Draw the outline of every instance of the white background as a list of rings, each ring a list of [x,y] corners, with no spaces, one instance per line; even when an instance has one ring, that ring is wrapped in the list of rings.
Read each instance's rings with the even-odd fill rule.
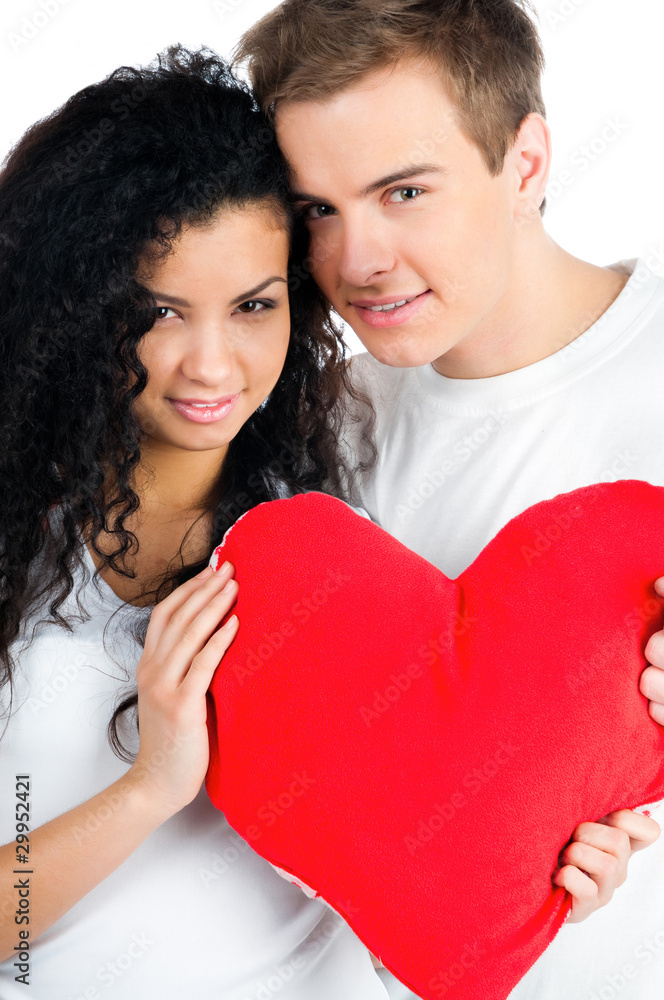
[[[547,61],[544,90],[555,151],[546,222],[552,237],[574,254],[601,265],[623,258],[659,253],[659,272],[664,273],[664,118],[662,111],[662,36],[664,32],[664,5],[660,0],[536,0]],[[4,156],[29,125],[53,110],[78,89],[99,79],[121,64],[147,64],[160,49],[178,41],[193,47],[204,43],[228,56],[243,30],[276,4],[268,0],[42,0],[4,0],[0,9],[0,157]]]

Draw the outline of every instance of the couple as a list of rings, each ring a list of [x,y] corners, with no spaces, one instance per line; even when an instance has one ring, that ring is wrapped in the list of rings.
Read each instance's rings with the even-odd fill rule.
[[[664,485],[664,468],[650,430],[657,421],[659,329],[664,315],[664,287],[642,262],[601,269],[574,259],[550,241],[540,220],[551,150],[539,85],[542,57],[535,27],[514,0],[440,4],[439,0],[289,0],[251,30],[242,43],[256,97],[273,120],[279,145],[248,95],[210,53],[172,52],[153,70],[122,70],[76,96],[18,143],[0,178],[4,455],[2,654],[7,725],[0,747],[3,789],[19,774],[31,774],[30,925],[18,925],[14,810],[2,810],[0,976],[2,1000],[23,995],[14,950],[30,941],[29,981],[35,997],[330,998],[412,997],[373,962],[340,918],[281,879],[234,834],[200,791],[208,760],[205,695],[215,668],[242,623],[215,630],[236,601],[233,567],[205,570],[212,545],[245,510],[280,495],[321,488],[344,496],[451,577],[457,575],[511,517],[544,498],[611,478],[640,478]],[[638,856],[619,896],[589,922],[565,928],[513,994],[515,1000],[602,996],[609,988],[641,1000],[659,995],[664,972],[656,937],[664,922],[658,843]],[[582,920],[613,896],[632,850],[653,843],[659,828],[645,817],[625,812],[579,827],[553,879],[573,895],[572,921]],[[328,304],[355,329],[369,352],[347,365]],[[664,704],[656,666],[643,674],[643,693]],[[664,667],[660,634],[648,647],[651,660]],[[128,115],[115,110],[126,93],[135,105]]]

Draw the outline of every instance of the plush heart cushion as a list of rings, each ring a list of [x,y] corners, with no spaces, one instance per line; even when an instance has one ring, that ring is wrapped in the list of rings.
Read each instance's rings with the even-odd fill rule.
[[[664,572],[664,490],[637,481],[584,488],[533,507],[509,523],[455,582],[338,500],[316,493],[260,505],[238,521],[215,554],[215,562],[233,561],[239,585],[239,634],[214,677],[209,698],[211,756],[206,790],[234,828],[264,857],[318,891],[394,974],[426,1000],[502,1000],[550,943],[569,912],[570,899],[550,882],[560,852],[578,823],[664,797],[664,731],[651,721],[637,685],[647,638],[660,624],[662,610],[651,583]]]

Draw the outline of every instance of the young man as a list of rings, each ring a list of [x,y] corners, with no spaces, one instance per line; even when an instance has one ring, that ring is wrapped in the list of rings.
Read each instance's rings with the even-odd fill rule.
[[[258,99],[275,118],[278,136],[292,168],[294,190],[311,234],[310,261],[316,281],[338,313],[353,327],[369,352],[354,360],[354,372],[376,407],[379,463],[360,480],[357,501],[388,531],[453,577],[459,574],[508,520],[534,503],[594,482],[636,477],[664,486],[664,454],[655,435],[644,433],[664,416],[660,385],[664,354],[664,284],[641,261],[600,268],[572,257],[549,239],[541,218],[552,149],[539,85],[543,59],[537,30],[518,0],[287,0],[246,34],[241,47]],[[664,839],[633,860],[628,881],[611,905],[580,926],[567,926],[512,994],[514,1000],[591,1000],[620,994],[622,1000],[656,1000],[664,986]],[[554,879],[574,896],[573,917],[580,919],[609,899],[630,849],[650,843],[657,828],[636,814],[622,813],[579,827]],[[643,693],[660,698],[653,667],[642,680]],[[661,662],[661,634],[647,650]],[[393,997],[410,995],[391,982]]]

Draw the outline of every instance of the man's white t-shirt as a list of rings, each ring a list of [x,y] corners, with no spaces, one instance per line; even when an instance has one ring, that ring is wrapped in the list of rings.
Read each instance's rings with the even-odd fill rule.
[[[368,393],[377,411],[376,439],[379,458],[374,471],[360,479],[354,500],[383,528],[453,578],[459,575],[508,521],[539,501],[598,482],[637,478],[664,487],[664,280],[655,276],[641,260],[615,266],[632,274],[621,295],[599,321],[563,350],[531,366],[494,378],[455,380],[439,375],[432,366],[402,370],[384,366],[365,353],[352,359],[354,380]],[[566,925],[511,996],[511,1000],[656,1000],[664,998],[664,834],[657,843],[631,858],[627,882],[608,905],[580,924]],[[386,974],[382,974],[393,998],[413,996]],[[348,425],[347,438],[351,453],[357,450],[358,425]],[[664,827],[664,807],[652,814]]]
[[[7,1000],[154,1000],[354,1000],[385,1000],[386,993],[374,971],[368,952],[338,915],[284,880],[229,827],[223,815],[213,808],[203,788],[195,801],[157,829],[129,858],[40,937],[30,941],[29,986],[15,980],[20,973],[12,958],[0,965],[0,998]],[[0,844],[15,840],[16,775],[29,775],[32,830],[95,795],[119,778],[129,767],[115,756],[107,742],[106,725],[119,698],[135,688],[135,668],[141,650],[128,633],[128,611],[102,581],[98,588],[79,575],[74,582],[92,616],[69,633],[52,624],[39,626],[31,642],[19,653],[13,712],[0,743]],[[20,895],[10,886],[2,886],[0,919],[13,922]],[[27,871],[39,865],[39,856],[30,855],[31,865],[15,865]],[[7,689],[3,690],[0,707],[6,707]],[[86,829],[72,835],[84,841]],[[29,877],[21,870],[16,881]],[[64,613],[75,607],[70,599]]]

